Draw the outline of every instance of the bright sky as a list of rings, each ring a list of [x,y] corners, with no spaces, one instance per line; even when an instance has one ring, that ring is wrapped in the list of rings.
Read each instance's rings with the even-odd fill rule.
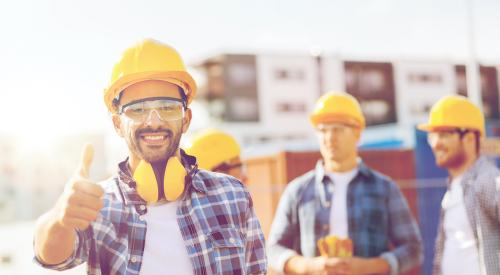
[[[500,65],[500,38],[498,34],[500,2],[496,0],[316,0],[261,0],[245,1],[237,0],[183,1],[151,0],[93,0],[79,1],[57,0],[15,0],[0,3],[0,78],[2,87],[0,94],[2,105],[0,109],[1,124],[0,133],[48,136],[63,132],[111,127],[100,94],[107,83],[113,63],[124,49],[144,37],[152,37],[172,45],[182,54],[188,64],[206,56],[227,50],[244,52],[280,50],[306,52],[313,48],[322,49],[324,53],[339,53],[350,56],[389,57],[417,57],[455,59],[465,59],[468,53],[466,1],[473,1],[474,7],[477,55],[482,59],[495,61]]]

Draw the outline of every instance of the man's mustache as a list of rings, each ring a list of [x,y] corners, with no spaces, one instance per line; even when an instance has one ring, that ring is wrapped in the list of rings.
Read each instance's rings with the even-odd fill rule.
[[[173,132],[171,130],[167,129],[158,129],[144,128],[146,129],[141,129],[137,130],[135,135],[138,139],[142,134],[159,134],[169,136],[173,136]]]

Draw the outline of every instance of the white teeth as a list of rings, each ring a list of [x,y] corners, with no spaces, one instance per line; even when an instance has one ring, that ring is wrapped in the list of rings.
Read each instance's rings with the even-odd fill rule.
[[[164,139],[164,136],[145,136],[144,139],[149,140],[153,140],[155,141]]]

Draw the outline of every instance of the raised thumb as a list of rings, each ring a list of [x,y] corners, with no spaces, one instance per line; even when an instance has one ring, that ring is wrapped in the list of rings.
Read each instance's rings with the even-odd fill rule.
[[[90,172],[90,167],[92,163],[94,154],[94,148],[92,144],[88,143],[86,144],[85,144],[82,151],[81,156],[79,167],[77,172],[79,176],[83,177],[84,178],[89,178]]]

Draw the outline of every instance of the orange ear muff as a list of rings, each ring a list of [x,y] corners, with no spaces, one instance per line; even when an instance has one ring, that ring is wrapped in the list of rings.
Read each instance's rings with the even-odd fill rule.
[[[186,170],[177,157],[171,157],[168,161],[165,170],[164,181],[163,185],[166,199],[169,201],[175,201],[181,196],[184,191],[185,186],[185,182]]]
[[[166,200],[171,201],[175,201],[184,193],[186,170],[177,157],[171,157],[167,162],[164,174],[163,186]],[[154,203],[159,200],[158,196],[159,192],[158,188],[157,179],[153,168],[151,164],[143,160],[141,160],[134,172],[133,177],[135,181],[138,194],[148,203]]]
[[[141,160],[139,164],[136,168],[134,172],[133,177],[136,183],[136,188],[138,193],[146,202],[151,203],[158,201],[158,190],[156,177],[152,166],[147,162]]]

